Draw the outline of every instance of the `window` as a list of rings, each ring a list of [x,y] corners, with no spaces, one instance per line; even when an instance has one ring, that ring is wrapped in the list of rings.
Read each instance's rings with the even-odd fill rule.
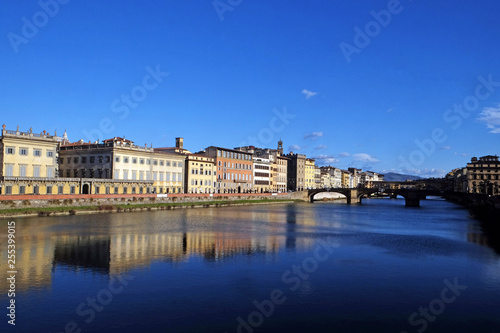
[[[137,164],[137,158],[132,158],[132,162],[133,164]]]
[[[150,165],[151,164],[151,160],[149,159],[147,159],[146,162],[147,165]]]
[[[63,186],[58,186],[58,194],[63,194]]]
[[[128,180],[128,170],[124,170],[123,173],[123,178],[124,180]]]
[[[115,157],[115,162],[120,162],[120,157]]]
[[[66,177],[70,177],[71,175],[71,171],[72,170],[68,169],[66,171]]]
[[[174,161],[173,160],[172,165],[173,167],[177,167],[177,163]]]
[[[22,177],[26,177],[26,173],[27,165],[22,164],[22,165],[19,166],[19,176]]]
[[[100,188],[99,186],[95,186],[95,194],[99,194]]]
[[[159,174],[159,179],[160,181],[164,181],[164,174],[165,173],[161,172]]]
[[[118,187],[114,187],[114,194],[118,194],[119,190],[119,188]]]
[[[98,161],[99,163],[103,163],[103,156],[98,156]]]
[[[106,156],[106,163],[109,163],[111,158],[109,157],[111,156]]]
[[[164,166],[164,162],[162,159],[160,162],[160,166]]]
[[[13,169],[14,165],[12,164],[6,164],[6,176],[12,177],[13,175]]]
[[[81,159],[82,163],[86,163],[87,162],[87,158],[85,157],[86,156],[82,157],[82,161]]]
[[[78,162],[79,164],[79,158],[78,157],[74,157],[73,159],[73,163],[77,164]]]
[[[123,194],[128,194],[128,187],[124,186],[126,187],[123,187]]]
[[[41,157],[42,153],[43,152],[39,149],[34,149],[33,151],[33,155],[36,157]]]
[[[12,186],[7,186],[5,187],[6,191],[6,194],[12,194]]]
[[[19,185],[19,194],[25,194],[26,192],[26,186],[21,185],[20,187]]]
[[[48,166],[47,169],[47,177],[50,178],[54,177],[54,168],[50,166]]]
[[[139,189],[139,193],[142,194],[143,194],[143,187],[140,187]]]
[[[6,154],[15,154],[15,148],[13,147],[7,147],[6,150]]]
[[[141,171],[139,173],[139,180],[144,180],[144,173],[145,172]]]
[[[76,190],[75,186],[71,186],[70,189],[70,194],[75,194],[75,190]]]
[[[110,194],[110,188],[108,185],[105,189],[105,194]]]
[[[20,155],[25,156],[29,155],[28,154],[28,148],[20,148]]]
[[[123,161],[125,162],[123,163],[129,163],[129,158],[128,157],[124,157]]]
[[[52,186],[47,186],[46,189],[47,194],[52,194]]]
[[[90,163],[95,163],[95,156],[91,156],[90,159]]]
[[[153,165],[158,165],[158,160],[153,160]]]
[[[137,171],[132,171],[132,180],[136,180],[137,178]]]
[[[73,177],[77,178],[78,176],[78,169],[73,169],[73,175],[74,173]]]
[[[136,194],[136,187],[132,187],[132,194]]]
[[[171,162],[170,161],[166,161],[166,166],[169,167],[171,166]]]
[[[170,180],[170,172],[167,172],[166,175],[166,181],[169,182]]]
[[[33,194],[34,194],[38,195],[39,193],[39,186],[35,185],[33,188]]]
[[[67,162],[68,164],[71,163],[71,157],[67,157]]]
[[[60,164],[64,164],[64,158],[59,158],[59,162]]]
[[[145,160],[144,159],[140,159],[140,164],[145,164]]]
[[[119,169],[115,169],[114,172],[114,179],[120,179],[119,176]]]

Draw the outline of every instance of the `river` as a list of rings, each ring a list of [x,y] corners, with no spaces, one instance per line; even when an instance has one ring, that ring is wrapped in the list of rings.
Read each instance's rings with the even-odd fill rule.
[[[403,199],[365,199],[361,205],[326,202],[245,206],[148,212],[10,219],[16,222],[15,332],[399,332],[500,332],[500,256],[498,252],[498,236],[486,234],[478,221],[469,217],[468,210],[438,198],[421,201],[421,208],[406,208]],[[0,221],[1,273],[7,275],[7,219]],[[1,282],[2,328],[13,331],[7,315],[9,281],[3,278]]]

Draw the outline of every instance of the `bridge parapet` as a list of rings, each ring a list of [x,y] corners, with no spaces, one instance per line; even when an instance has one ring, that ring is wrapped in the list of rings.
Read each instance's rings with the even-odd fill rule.
[[[347,204],[357,203],[361,203],[361,197],[375,193],[384,193],[388,195],[402,195],[405,199],[405,205],[408,207],[420,207],[420,200],[425,199],[427,195],[436,195],[441,196],[444,194],[440,191],[434,190],[406,189],[373,188],[328,188],[324,189],[320,189],[308,190],[308,197],[310,202],[314,202],[314,196],[319,193],[324,192],[336,192],[345,195],[347,200]]]

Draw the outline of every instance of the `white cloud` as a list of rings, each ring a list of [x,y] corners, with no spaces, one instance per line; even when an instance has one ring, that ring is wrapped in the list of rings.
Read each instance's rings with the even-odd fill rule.
[[[313,140],[323,136],[323,132],[314,132],[310,134],[306,134],[304,137],[305,140],[309,140],[307,139]]]
[[[444,146],[439,149],[445,150],[447,150],[451,149],[451,146]]]
[[[386,112],[389,113],[393,111],[395,109],[393,108],[389,108],[389,110],[388,108]]]
[[[325,145],[319,145],[315,147],[314,150],[322,150],[327,148],[327,146]]]
[[[495,107],[490,107],[482,109],[484,110],[480,113],[480,117],[476,119],[486,124],[487,128],[491,129],[490,130],[490,133],[500,134],[500,104]]]
[[[342,158],[347,157],[351,156],[350,155],[350,154],[346,152],[341,152],[343,153],[338,154],[338,157]]]
[[[375,163],[380,161],[368,154],[364,153],[357,153],[359,154],[354,154],[353,157],[354,161],[367,162]]]
[[[321,164],[331,164],[339,162],[340,161],[333,156],[332,155],[320,154],[320,155],[313,157],[317,162],[316,165]]]
[[[302,93],[306,95],[306,99],[308,99],[318,94],[316,93],[318,92],[314,92],[307,89],[303,89],[301,93]]]
[[[390,172],[394,172],[395,173],[409,175],[418,176],[422,178],[439,178],[444,177],[447,173],[447,171],[440,169],[429,168],[425,168],[423,169],[390,169],[382,170],[382,174],[386,174]]]
[[[292,145],[290,146],[289,147],[289,151],[295,151],[303,149],[304,148],[297,145]]]

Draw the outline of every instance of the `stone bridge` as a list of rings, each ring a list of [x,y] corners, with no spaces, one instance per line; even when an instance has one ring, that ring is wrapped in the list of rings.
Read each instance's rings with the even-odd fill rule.
[[[319,193],[324,192],[330,192],[339,193],[345,195],[347,200],[347,204],[357,203],[361,203],[363,197],[365,197],[374,193],[378,193],[383,195],[400,196],[404,197],[406,207],[420,207],[420,200],[426,199],[427,195],[443,196],[443,192],[437,190],[415,189],[398,189],[376,188],[328,188],[326,189],[312,189],[307,192],[309,202],[314,202],[314,196]]]

